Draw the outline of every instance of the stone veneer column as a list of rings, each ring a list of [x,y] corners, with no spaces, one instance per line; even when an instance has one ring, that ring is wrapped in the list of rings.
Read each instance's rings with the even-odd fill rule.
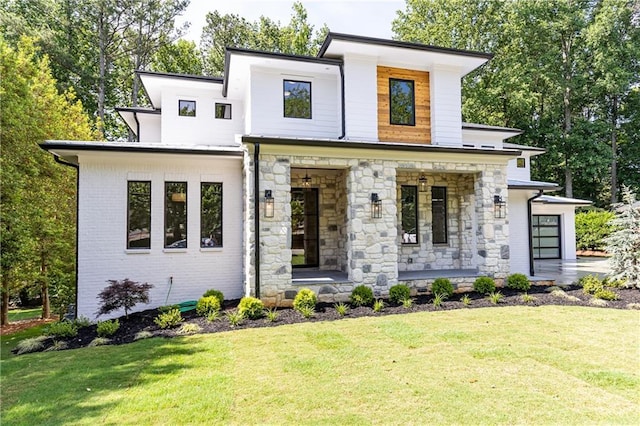
[[[390,286],[397,284],[398,268],[396,187],[396,163],[389,161],[377,160],[375,161],[354,161],[349,169],[347,179],[347,193],[348,201],[346,229],[348,234],[347,253],[349,278],[356,285],[364,284],[372,287],[376,295],[386,295]],[[382,217],[375,219],[371,217],[371,203],[370,198],[372,193],[377,193],[382,201],[383,210]]]

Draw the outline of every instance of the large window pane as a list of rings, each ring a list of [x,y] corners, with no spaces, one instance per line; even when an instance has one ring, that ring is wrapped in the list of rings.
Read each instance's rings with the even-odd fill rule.
[[[165,248],[187,248],[187,182],[165,182]]]
[[[222,187],[222,183],[203,183],[201,185],[201,247],[221,247],[223,244],[222,219],[222,206],[223,200]]]
[[[414,244],[418,243],[418,197],[417,199],[418,192],[416,186],[401,186],[401,202],[402,224],[402,244]]]
[[[150,249],[151,212],[151,182],[147,181],[128,181],[128,222],[127,249]]]
[[[415,126],[415,104],[414,81],[408,80],[395,79],[391,78],[389,81],[390,87],[390,123],[397,125],[406,125]]]
[[[284,116],[291,118],[300,118],[311,119],[311,83],[307,82],[290,80],[284,80]]]
[[[447,194],[446,187],[433,187],[432,188],[432,226],[433,244],[447,244],[447,212],[446,208],[447,204]]]

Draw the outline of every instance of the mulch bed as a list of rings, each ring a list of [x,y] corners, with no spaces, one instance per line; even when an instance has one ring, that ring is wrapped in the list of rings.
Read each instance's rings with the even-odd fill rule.
[[[24,320],[15,321],[0,327],[0,336],[12,334],[22,330],[34,327],[40,325],[45,324],[56,321],[58,317],[53,315],[52,318],[46,319],[42,319],[40,318]]]
[[[544,305],[591,306],[590,301],[592,297],[583,293],[582,288],[575,286],[561,286],[566,294],[580,299],[572,301],[552,295],[549,287],[533,286],[527,293],[535,297],[534,301],[526,303],[522,300],[521,293],[504,288],[498,290],[505,296],[498,305],[492,304],[488,298],[478,293],[467,293],[472,300],[471,305],[465,306],[461,300],[464,294],[455,294],[438,308],[434,306],[430,295],[415,297],[413,306],[409,309],[387,303],[382,312],[375,313],[371,307],[350,308],[345,317],[339,316],[332,304],[321,303],[317,305],[316,312],[312,318],[306,319],[295,310],[288,308],[278,309],[278,319],[274,322],[270,322],[265,318],[254,320],[245,319],[238,325],[232,327],[224,314],[216,321],[210,322],[203,318],[197,317],[195,311],[183,313],[184,324],[189,323],[201,326],[199,333],[212,333],[251,328],[271,327],[304,322],[334,321],[344,318],[355,318],[369,316],[380,316],[428,311],[439,311],[488,307],[519,306],[529,306],[533,308]],[[126,344],[134,341],[137,333],[145,330],[155,336],[170,338],[179,336],[179,328],[161,330],[153,321],[159,313],[156,308],[130,314],[128,318],[120,317],[120,327],[115,335],[111,337],[109,344]],[[614,289],[620,299],[607,302],[606,308],[629,309],[629,304],[636,304],[636,310],[640,305],[640,291],[636,289]],[[97,337],[96,325],[80,328],[77,337],[64,339],[67,349],[85,347]],[[223,311],[235,310],[239,301],[225,301]],[[53,339],[49,339],[45,344],[45,348],[53,345]]]

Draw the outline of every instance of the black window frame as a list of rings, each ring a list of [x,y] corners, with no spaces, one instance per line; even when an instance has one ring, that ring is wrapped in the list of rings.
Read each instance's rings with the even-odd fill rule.
[[[401,241],[402,245],[415,245],[420,244],[419,237],[419,195],[418,186],[414,185],[401,185],[401,203],[402,221],[401,226],[402,230]],[[409,208],[411,203],[413,206],[414,225],[415,242],[411,241],[405,242],[404,235],[407,230],[405,226],[405,213],[407,209],[405,209],[405,203]],[[413,193],[405,197],[405,190],[410,191]],[[410,195],[413,200],[406,200]],[[407,232],[410,236],[412,234]]]
[[[147,250],[151,248],[151,227],[152,223],[151,198],[152,193],[151,192],[152,185],[150,180],[127,180],[127,225],[126,246],[127,250]],[[148,233],[149,231],[148,245],[136,247],[130,245],[131,225],[131,213],[132,211],[131,206],[132,188],[132,184],[148,184],[148,199],[146,203],[147,204],[148,218]]]
[[[224,203],[224,199],[223,182],[201,182],[200,187],[200,247],[203,248],[213,248],[211,247],[219,248],[224,246]],[[206,233],[210,235],[205,235],[204,227],[207,222],[204,217],[206,212],[204,210],[205,204],[203,200],[204,186],[212,185],[219,186],[220,203],[219,222],[219,237],[212,235],[214,233]],[[213,245],[209,244],[208,239],[212,240]]]
[[[447,186],[431,186],[431,199],[432,221],[432,240],[434,245],[443,245],[448,244],[448,210],[447,206],[448,200]],[[442,190],[443,197],[435,197],[435,190]],[[441,211],[442,217],[440,221],[436,221],[436,213],[440,214]],[[436,236],[440,236],[443,233],[444,238],[443,240],[439,239],[437,241]],[[441,229],[436,229],[436,226],[443,228]]]
[[[214,109],[214,115],[215,119],[220,119],[231,120],[232,118],[232,104],[230,103],[225,103],[215,102]],[[221,116],[219,116],[218,111],[219,107],[223,107],[223,112]],[[228,107],[229,113],[229,117],[225,117],[224,111],[225,112],[227,107]]]
[[[165,181],[164,190],[164,218],[163,239],[164,249],[183,249],[188,247],[188,198],[187,194],[188,188],[188,183],[185,181]],[[168,223],[170,214],[168,214],[169,202],[177,204],[179,202],[171,201],[169,199],[169,185],[183,184],[185,197],[184,202],[184,238],[180,238],[167,244],[168,238],[167,236],[169,228]],[[184,244],[175,244],[183,240],[184,240]],[[172,194],[176,192],[172,192]]]
[[[415,127],[416,123],[416,113],[415,90],[415,80],[404,79],[396,78],[389,78],[389,120],[391,125],[411,126]],[[411,119],[409,123],[406,123],[398,121],[394,121],[393,94],[393,86],[394,82],[401,83],[409,83],[411,86]]]
[[[534,259],[561,259],[563,250],[562,227],[562,215],[558,214],[542,214],[538,215],[532,215],[532,220],[531,224],[532,228],[532,246]],[[553,236],[545,235],[541,235],[541,228],[552,229],[557,229],[557,235]],[[557,256],[551,257],[546,255],[542,256],[541,254],[543,249],[557,249]],[[557,245],[544,245],[540,244],[545,240],[550,238],[557,238]],[[549,218],[551,217],[555,218],[555,224],[540,223],[542,218]]]
[[[311,120],[313,116],[312,111],[312,82],[310,81],[299,80],[287,79],[283,79],[283,118],[303,119],[307,119]],[[309,85],[309,105],[308,109],[309,111],[308,116],[293,116],[287,115],[287,97],[286,95],[287,91],[286,87],[287,83],[301,83]]]
[[[196,113],[197,109],[196,101],[194,100],[179,99],[178,102],[178,115],[181,117],[196,117]],[[188,103],[193,104],[193,114],[183,114],[183,108],[182,103]],[[185,110],[188,112],[189,110],[190,109]]]
[[[518,157],[516,160],[516,167],[519,168],[526,168],[526,159],[523,157]]]

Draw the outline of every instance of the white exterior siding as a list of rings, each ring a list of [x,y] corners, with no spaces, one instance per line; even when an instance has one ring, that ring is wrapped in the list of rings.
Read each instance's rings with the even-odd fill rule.
[[[345,56],[344,61],[345,107],[346,138],[353,140],[378,141],[377,82],[377,67],[376,58]]]
[[[97,294],[107,285],[107,280],[130,278],[131,280],[153,284],[150,305],[137,305],[135,310],[144,310],[162,305],[197,299],[209,288],[221,289],[227,299],[243,297],[242,240],[243,236],[242,213],[242,162],[240,158],[232,159],[207,156],[152,155],[123,153],[109,154],[103,152],[95,154],[82,154],[79,159],[80,163],[78,228],[79,232],[78,261],[78,314],[94,319],[98,306]],[[152,181],[151,250],[126,250],[127,220],[127,180],[148,180]],[[188,181],[187,213],[188,249],[165,250],[163,242],[164,224],[164,183],[168,180]],[[200,249],[200,181],[223,182],[223,248]],[[114,312],[110,317],[121,316],[124,312]],[[171,276],[173,283],[168,299]]]
[[[432,144],[436,145],[455,146],[462,146],[462,127],[461,104],[461,77],[459,69],[435,67],[430,72],[431,112]]]
[[[509,179],[521,180],[526,181],[530,180],[530,169],[531,161],[530,163],[531,156],[531,152],[526,151],[522,151],[521,157],[525,159],[525,168],[517,168],[517,159],[510,159],[508,165],[507,172]]]
[[[318,73],[294,74],[263,69],[251,69],[251,120],[248,127],[248,134],[271,136],[322,138],[336,139],[341,133],[340,91],[338,78],[334,75],[326,75]],[[284,104],[283,81],[288,79],[299,81],[311,82],[311,119],[291,118],[284,117]]]
[[[161,115],[157,114],[139,114],[137,115],[140,126],[140,130],[139,141],[146,143],[159,143],[161,140]]]
[[[534,202],[532,208],[532,215],[560,215],[560,228],[561,258],[565,260],[576,260],[576,254],[575,220],[575,206],[564,204],[555,205],[539,203]]]
[[[507,217],[509,221],[510,266],[511,273],[518,273],[529,274],[529,242],[527,212],[527,201],[530,196],[528,191],[514,190],[508,190],[508,208]]]

